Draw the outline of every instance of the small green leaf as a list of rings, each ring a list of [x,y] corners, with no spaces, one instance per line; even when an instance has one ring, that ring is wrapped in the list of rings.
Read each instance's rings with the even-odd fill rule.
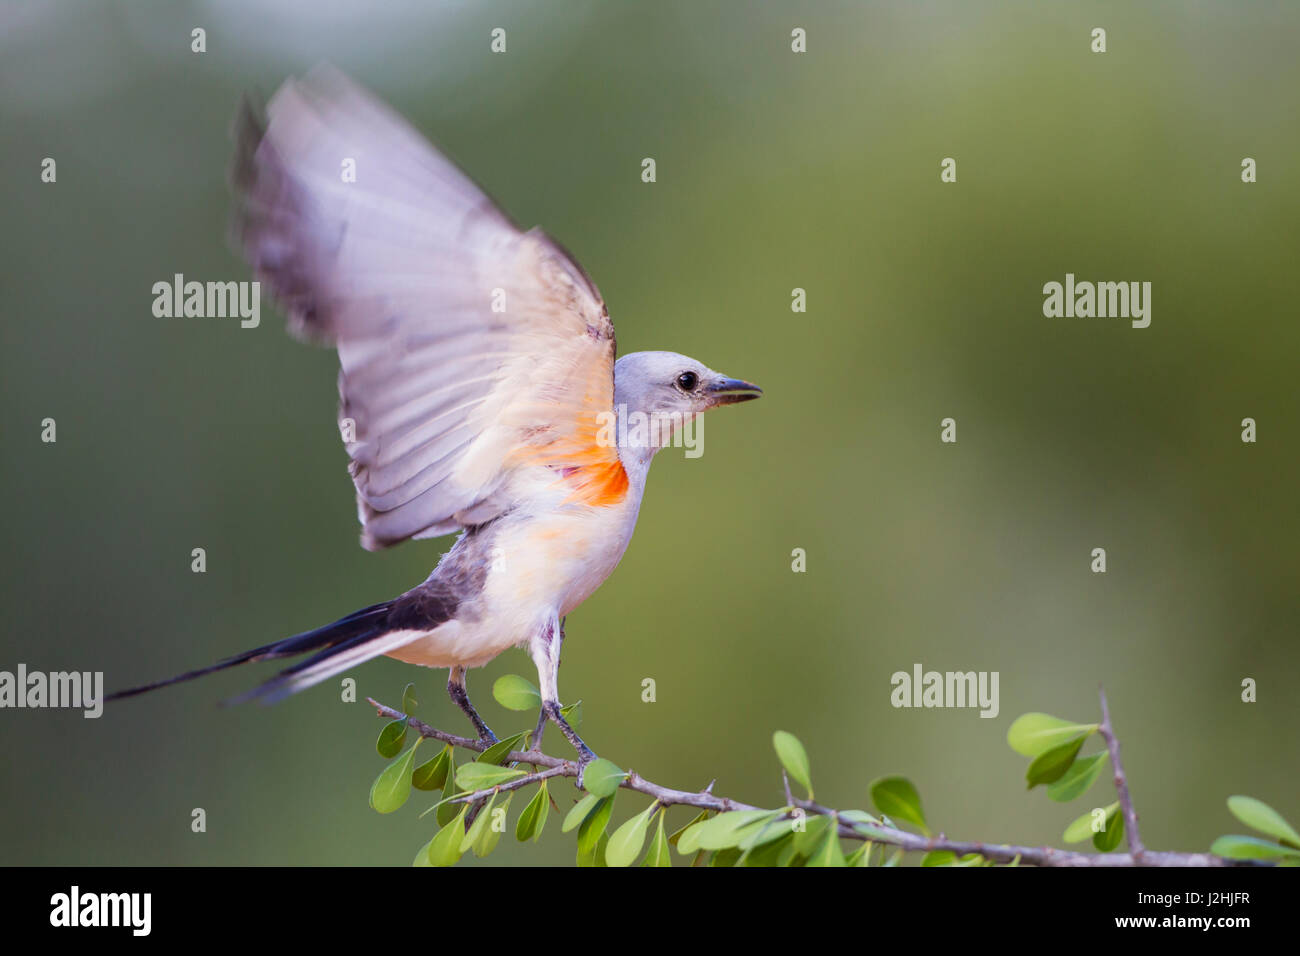
[[[664,822],[666,814],[663,810],[659,810],[656,833],[651,839],[650,846],[642,863],[643,867],[672,867],[668,841],[666,837]]]
[[[1030,763],[1026,773],[1027,786],[1031,789],[1041,784],[1050,784],[1060,779],[1069,769],[1086,739],[1086,735],[1080,734],[1078,736],[1045,750]]]
[[[1224,835],[1215,840],[1210,849],[1211,854],[1231,859],[1300,859],[1300,850],[1295,849],[1270,842],[1257,837],[1237,835]]]
[[[810,858],[821,845],[826,832],[830,825],[829,817],[818,815],[810,815],[803,820],[803,829],[795,829],[794,844],[796,853],[801,857]],[[792,826],[796,825],[798,817],[792,822]]]
[[[1080,724],[1067,721],[1042,713],[1029,713],[1023,715],[1013,722],[1007,733],[1007,740],[1012,749],[1024,756],[1033,758],[1054,747],[1080,734],[1089,735],[1097,730],[1098,724]]]
[[[848,865],[843,852],[838,833],[838,818],[832,814],[830,825],[827,829],[827,834],[821,846],[811,857],[807,865],[811,867],[844,867]]]
[[[493,685],[493,695],[502,706],[513,711],[539,710],[541,705],[541,694],[537,687],[523,677],[513,674],[507,674],[498,678]]]
[[[454,817],[430,841],[428,854],[430,864],[436,867],[451,866],[459,860],[462,854],[460,847],[464,832],[464,821],[469,808],[465,805],[461,807]]]
[[[903,857],[903,851],[897,849],[887,861],[882,862],[881,867],[898,867]]]
[[[479,835],[472,845],[473,854],[480,859],[489,855],[496,847],[502,834],[508,826],[508,812],[513,793],[507,793],[504,803],[499,807],[493,808],[489,805],[480,816],[489,817],[488,825]],[[495,825],[499,818],[502,822],[502,826],[499,830]]]
[[[784,812],[757,809],[726,812],[692,825],[679,836],[676,850],[683,855],[689,855],[701,849],[714,850],[736,846],[748,834],[745,829],[756,825],[760,827],[770,819]]]
[[[1124,822],[1122,813],[1114,813],[1108,817],[1106,828],[1103,832],[1093,834],[1093,846],[1101,852],[1106,853],[1115,851],[1122,840],[1124,829]]]
[[[580,699],[573,703],[561,708],[561,716],[574,728],[580,727],[583,719],[582,700]]]
[[[512,751],[516,750],[528,735],[526,731],[509,737],[505,738],[490,746],[475,758],[476,762],[486,764],[501,765]]]
[[[668,843],[674,847],[678,847],[681,836],[694,825],[710,818],[710,812],[706,810],[701,810],[691,821],[668,836]]]
[[[526,774],[524,769],[510,768],[475,762],[471,762],[462,765],[456,770],[455,779],[457,786],[468,792],[495,787]]]
[[[547,781],[543,780],[534,796],[526,806],[518,821],[516,831],[516,837],[518,841],[525,842],[530,839],[537,840],[541,834],[550,809]]]
[[[629,776],[626,772],[608,760],[601,758],[593,761],[586,766],[583,776],[583,788],[589,793],[601,798],[610,796],[618,789],[620,785]]]
[[[870,866],[870,855],[875,844],[870,841],[866,841],[847,858],[846,865],[849,867],[866,867]]]
[[[404,690],[402,698],[402,709],[405,714],[409,716],[414,715],[418,707],[418,701],[415,696],[415,684],[412,682],[407,684]]]
[[[1248,796],[1235,795],[1228,798],[1227,805],[1233,816],[1246,825],[1273,838],[1284,845],[1300,849],[1300,834],[1273,808],[1259,800]]]
[[[482,807],[473,822],[463,836],[459,848],[461,854],[470,850],[483,835],[484,831],[488,828],[492,808],[498,794],[493,793]]]
[[[613,795],[599,799],[595,807],[578,828],[577,845],[580,854],[593,854],[597,848],[597,843],[603,840],[608,822],[611,816],[614,802]],[[597,856],[603,861],[596,865],[605,865],[603,853]]]
[[[747,867],[785,867],[796,857],[795,842],[795,834],[787,827],[778,839],[755,846],[745,852],[741,864]]]
[[[606,849],[606,862],[609,867],[626,867],[633,864],[641,852],[652,815],[659,806],[653,801],[644,811],[626,821],[611,834]]]
[[[1080,796],[1088,790],[1104,770],[1108,755],[1105,750],[1096,754],[1076,759],[1063,776],[1048,786],[1047,795],[1051,800],[1059,802],[1068,802]]]
[[[957,862],[957,856],[954,852],[945,850],[936,850],[928,853],[923,857],[920,865],[923,867],[931,867],[954,866]]]
[[[1081,842],[1088,839],[1098,832],[1105,832],[1093,830],[1093,820],[1094,810],[1090,810],[1076,819],[1068,826],[1063,835],[1063,842],[1070,843]],[[1107,822],[1119,810],[1119,802],[1114,802],[1104,809],[1104,818]]]
[[[578,867],[606,867],[605,853],[608,841],[608,835],[601,831],[600,838],[588,847],[584,847],[580,842],[577,854],[576,863]]]
[[[452,765],[452,745],[448,745],[441,751],[428,761],[415,768],[412,778],[412,783],[415,788],[425,791],[434,791],[444,787],[449,771]]]
[[[386,759],[394,757],[401,751],[405,741],[408,725],[404,719],[398,719],[385,724],[377,740],[376,747],[380,755]]]
[[[440,826],[444,828],[462,812],[463,808],[454,803],[446,802],[449,798],[460,792],[459,788],[455,785],[455,774],[454,753],[449,758],[449,769],[444,786],[442,799],[436,809],[436,818]]]
[[[398,760],[390,764],[381,772],[372,785],[369,798],[371,806],[380,813],[390,813],[400,808],[409,797],[412,785],[412,766],[417,745],[412,747]]]
[[[930,836],[930,831],[925,819],[919,795],[913,784],[905,778],[896,776],[878,779],[871,784],[870,791],[873,803],[880,812],[911,823],[920,828],[923,834]]]
[[[412,867],[431,867],[432,863],[430,861],[429,854],[432,844],[433,838],[421,847],[412,863]]]
[[[596,806],[600,798],[592,794],[586,794],[569,811],[562,824],[562,832],[566,833],[578,826],[583,822]]]
[[[810,775],[810,764],[804,747],[794,735],[784,731],[776,731],[773,735],[773,745],[779,759],[786,772],[807,791],[811,800],[813,793]]]

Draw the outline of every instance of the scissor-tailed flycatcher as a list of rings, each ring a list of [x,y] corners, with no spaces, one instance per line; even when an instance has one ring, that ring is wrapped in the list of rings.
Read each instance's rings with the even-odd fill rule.
[[[640,352],[615,360],[615,332],[596,286],[562,249],[538,230],[521,232],[474,184],[397,116],[334,70],[322,67],[282,86],[268,105],[265,126],[245,103],[237,122],[235,237],[258,275],[280,297],[295,335],[335,345],[340,361],[341,420],[367,550],[462,531],[426,581],[409,591],[328,625],[172,678],[111,696],[124,697],[245,662],[311,654],[245,696],[276,700],[382,654],[422,666],[450,668],[448,692],[485,740],[496,739],[465,696],[465,672],[513,646],[526,646],[538,670],[543,703],[533,746],[550,718],[588,762],[594,756],[561,715],[556,683],[564,619],[614,571],[632,535],[652,458],[678,425],[708,409],[758,397],[760,389],[674,352]],[[610,425],[632,414],[663,427],[619,429]]]

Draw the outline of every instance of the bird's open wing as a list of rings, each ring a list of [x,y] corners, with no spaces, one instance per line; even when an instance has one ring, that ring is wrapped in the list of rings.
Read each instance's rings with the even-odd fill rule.
[[[516,505],[511,481],[521,468],[545,465],[571,487],[574,500],[605,504],[626,492],[626,479],[614,445],[596,439],[613,399],[614,331],[598,291],[576,263],[539,231],[522,232],[461,172],[400,118],[333,68],[318,67],[301,80],[288,80],[268,103],[265,126],[246,103],[237,122],[235,241],[284,306],[294,334],[336,346],[340,360],[341,423],[357,493],[363,545],[372,550],[485,522]]]

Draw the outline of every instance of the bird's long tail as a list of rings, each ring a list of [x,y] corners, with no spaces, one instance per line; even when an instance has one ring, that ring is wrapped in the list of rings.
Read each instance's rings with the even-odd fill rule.
[[[392,602],[385,602],[359,610],[331,624],[244,652],[211,665],[162,680],[107,695],[106,701],[121,699],[193,679],[247,662],[292,657],[312,651],[316,653],[286,669],[252,690],[228,702],[233,703],[256,699],[271,703],[409,642],[418,635],[403,629],[395,629],[387,622]]]

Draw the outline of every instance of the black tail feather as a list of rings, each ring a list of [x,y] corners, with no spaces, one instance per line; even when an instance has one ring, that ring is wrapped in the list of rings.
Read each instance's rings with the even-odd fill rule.
[[[341,647],[348,647],[372,638],[386,629],[385,621],[392,602],[383,602],[357,611],[328,625],[244,652],[211,665],[155,682],[116,692],[105,697],[105,701],[123,699],[174,684],[191,680],[247,662],[284,658],[316,650],[321,652],[283,673],[293,673],[337,652]]]

